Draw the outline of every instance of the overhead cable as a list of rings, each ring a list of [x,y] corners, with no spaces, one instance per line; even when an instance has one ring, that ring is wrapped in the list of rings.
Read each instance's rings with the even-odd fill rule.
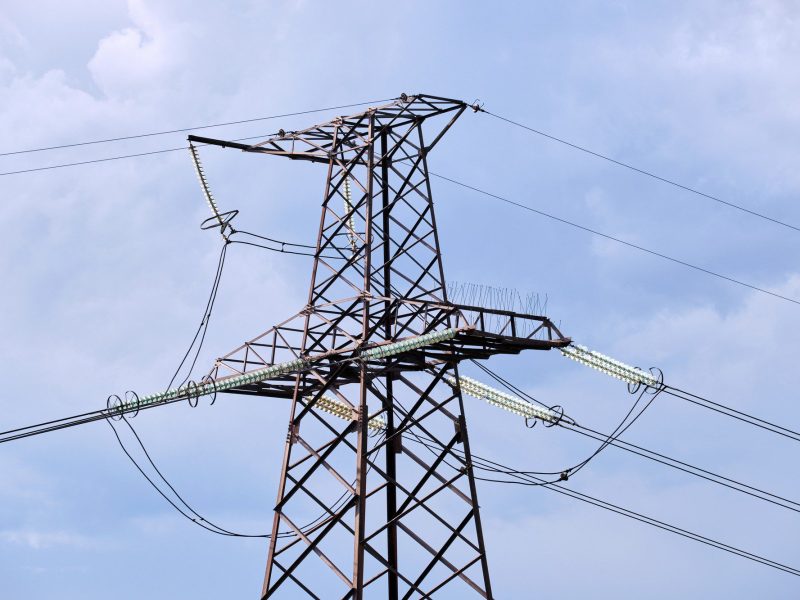
[[[727,206],[734,209],[799,232],[800,228],[789,223],[731,202],[668,178],[613,158],[564,139],[487,110],[481,104],[476,110],[530,132],[651,178]],[[239,120],[123,136],[87,141],[10,151],[0,152],[0,157],[115,142],[221,127],[258,122],[269,120],[375,104],[379,104],[393,100],[389,98],[320,108]],[[35,169],[28,169],[0,174],[5,175],[15,174],[68,166],[113,160],[124,157],[116,157],[90,161],[84,161],[67,165],[57,165]],[[142,156],[178,150],[178,148],[130,155],[126,157]]]
[[[288,361],[265,366],[255,370],[218,379],[203,378],[199,383],[191,381],[178,387],[143,396],[128,391],[123,399],[116,395],[109,396],[106,408],[36,424],[0,432],[0,443],[4,443],[113,417],[129,414],[137,415],[139,411],[163,405],[186,401],[192,406],[196,406],[199,398],[203,396],[216,397],[217,392],[224,392],[240,386],[251,385],[275,377],[292,373],[302,373],[314,369],[317,361],[323,358],[329,359],[328,366],[334,366],[355,361],[372,361],[408,352],[453,339],[463,328],[449,328],[417,336],[412,336],[393,342],[379,344],[360,350],[352,356],[343,353],[337,360],[331,360],[330,353],[292,359]]]
[[[526,205],[438,173],[429,172],[430,175],[486,196],[576,228],[677,264],[755,291],[795,304],[800,305],[800,301],[723,274],[630,242]],[[4,176],[97,163],[185,150],[187,146],[165,149],[142,153],[123,155],[70,163],[66,163],[35,168],[4,172],[0,172],[0,176]],[[237,241],[237,243],[273,250],[277,249],[250,242]],[[238,138],[231,141],[241,141],[260,138],[264,136],[251,136],[243,138]],[[301,252],[285,250],[279,250],[288,254],[306,254]]]
[[[800,576],[800,569],[782,563],[696,533],[615,504],[566,487],[561,484],[550,482],[534,475],[524,475],[519,471],[504,466],[499,463],[471,454],[472,466],[477,469],[503,474],[512,479],[499,479],[488,477],[475,476],[474,479],[491,482],[527,486],[541,487],[652,526],[657,528],[726,552],[796,576]],[[411,440],[426,446],[431,453],[436,453],[429,444],[442,445],[434,439],[426,440],[415,434]],[[458,470],[462,468],[451,465],[445,460],[445,464]]]
[[[800,513],[800,503],[790,499],[737,480],[643,447],[621,439],[619,435],[613,437],[572,421],[562,420],[559,424],[562,428],[595,440],[603,442],[609,440],[609,445],[628,452],[705,480],[792,511]],[[511,391],[521,396],[518,400],[536,400],[523,390],[515,386],[487,368],[485,370]]]
[[[94,164],[124,159],[147,156],[186,150],[188,146],[182,146],[170,148],[138,153],[114,156],[82,161],[71,162],[32,168],[4,172],[0,172],[0,176],[6,176],[36,172],[78,166],[83,165]]]
[[[191,507],[165,478],[152,460],[138,435],[128,421],[124,420],[133,433],[152,466],[161,478],[175,495],[184,508],[180,506],[162,490],[160,486],[148,475],[126,447],[110,418],[108,422],[120,447],[129,460],[152,487],[181,515],[196,525],[212,533],[225,536],[247,538],[270,538],[269,534],[245,534],[229,531],[204,518]]]
[[[671,386],[665,386],[664,392],[667,394],[723,415],[781,436],[794,441],[800,442],[800,432],[788,428],[760,418],[745,412],[734,409],[730,407],[695,394],[690,393]]]
[[[785,497],[719,474],[618,438],[609,443],[614,447],[694,476],[794,512],[800,513],[800,503]],[[598,441],[606,439],[608,435],[582,425],[564,423],[563,428]]]
[[[586,458],[578,463],[560,471],[558,480],[566,480],[580,471],[631,427],[647,410],[663,390],[663,383],[660,379],[654,385],[629,387],[629,392],[638,395],[635,401],[623,418],[611,433],[602,437],[600,446]],[[517,403],[522,402],[522,398],[531,398],[530,396],[493,371],[477,362],[471,361],[476,364],[485,372],[510,391],[520,394],[521,398],[513,398]],[[578,425],[573,419],[561,419],[553,424],[563,425]],[[637,411],[646,394],[651,397]],[[557,474],[554,472],[538,474]],[[482,383],[483,387],[489,387]]]
[[[629,247],[700,272],[761,293],[795,304],[800,306],[800,301],[728,276],[670,256],[613,236],[537,209],[530,206],[482,189],[446,176],[429,171],[430,175],[472,191],[522,209],[601,237]]]
[[[639,369],[581,345],[573,343],[559,350],[565,356],[601,372],[634,385],[642,384],[652,386],[653,376]],[[663,384],[663,391],[667,394],[735,419],[796,441],[800,441],[800,432],[779,425],[725,405],[691,393],[667,384]]]
[[[491,112],[479,106],[475,112],[482,112],[503,121],[538,135],[622,167],[637,173],[689,192],[737,210],[770,222],[780,226],[800,232],[800,228],[794,225],[704,192],[681,183],[608,156],[526,125],[513,120]]]
[[[149,476],[127,448],[113,424],[113,419],[107,419],[119,445],[127,457],[149,484],[180,514],[194,524],[212,533],[228,537],[247,538],[270,538],[272,534],[245,534],[231,531],[218,525],[204,517],[185,501],[183,497],[167,479],[155,463],[140,437],[129,421],[124,419],[125,423],[135,438],[141,450],[154,471],[169,489],[177,500],[175,501]],[[322,512],[317,518],[298,528],[305,536],[327,523],[326,512]],[[330,510],[336,512],[347,502],[347,492],[344,492],[333,504]],[[294,531],[279,531],[277,537],[282,538],[298,536]],[[370,461],[367,468],[368,473],[374,461]],[[375,443],[376,447],[382,440],[382,436]],[[178,502],[184,507],[178,506]]]
[[[189,380],[193,371],[204,343],[218,292],[224,267],[228,244],[224,243],[221,248],[215,276],[212,286],[204,311],[203,316],[191,342],[167,386],[167,389],[171,388],[192,351],[195,348],[194,356],[190,364],[187,373],[179,385],[185,385]]]
[[[322,112],[382,103],[394,100],[391,98],[346,104],[321,108],[260,117],[212,124],[208,124],[191,127],[123,136],[90,141],[79,142],[35,148],[2,152],[0,156],[5,156],[76,147],[143,138],[220,127],[250,123]]]

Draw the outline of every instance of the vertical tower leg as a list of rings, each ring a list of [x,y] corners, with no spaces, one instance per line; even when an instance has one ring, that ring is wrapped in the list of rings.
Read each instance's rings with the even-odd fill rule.
[[[386,357],[363,359],[362,349],[451,327],[426,157],[467,106],[462,102],[427,96],[417,96],[243,148],[326,164],[328,172],[308,301],[300,323],[283,323],[271,337],[271,353],[280,348],[299,356],[337,356],[337,361],[313,362],[296,377],[261,598],[304,595],[313,598],[428,598],[443,590],[462,596],[492,597],[462,398],[447,382],[459,360],[455,346],[445,344]],[[265,343],[253,342],[245,349],[245,365],[250,353],[264,352]],[[371,438],[370,422],[377,416],[386,427]],[[422,133],[423,125],[436,129],[427,146]],[[323,411],[334,400],[339,409],[335,417]],[[301,338],[297,345],[287,338],[293,334]]]

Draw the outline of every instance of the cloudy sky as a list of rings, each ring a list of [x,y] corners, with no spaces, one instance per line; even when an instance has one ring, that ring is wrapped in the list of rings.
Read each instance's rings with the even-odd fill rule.
[[[502,9],[489,2],[205,2],[0,0],[0,153],[266,116],[421,92],[484,102],[487,109],[800,227],[800,103],[800,13],[795,2],[508,2]],[[0,430],[100,408],[110,393],[155,391],[167,384],[201,317],[219,250],[218,237],[197,227],[207,213],[186,151],[20,174],[13,171],[182,146],[185,133],[66,149],[1,156],[0,350],[6,382],[0,395]],[[432,181],[447,278],[547,295],[549,315],[579,342],[639,366],[659,366],[669,383],[796,429],[800,426],[794,358],[800,348],[800,306],[703,274],[436,180]],[[260,588],[267,543],[213,536],[182,519],[145,483],[119,449],[108,426],[101,422],[0,446],[0,578],[3,598],[184,598],[255,597]],[[800,233],[634,173],[485,116],[468,112],[430,157],[431,169],[569,220],[800,301]],[[496,597],[796,598],[799,579],[543,490],[481,483],[479,492]],[[198,510],[233,530],[258,533],[268,529],[289,405],[230,397],[209,407],[174,406],[140,415],[134,423],[163,472]],[[798,515],[609,448],[568,484],[573,488],[797,568]],[[667,397],[660,398],[624,439],[800,501],[800,483],[794,475],[800,445]],[[209,148],[203,155],[217,200],[251,230],[296,241],[314,240],[323,181],[320,169]],[[217,356],[292,314],[305,302],[310,261],[233,246],[200,364],[205,371]],[[581,423],[609,432],[631,405],[625,386],[548,352],[493,359],[490,366],[547,403],[563,405]],[[576,463],[595,447],[563,430],[524,427],[516,418],[468,400],[473,451],[521,469],[551,471]],[[296,129],[336,115],[323,113],[205,130],[210,135],[232,138]]]

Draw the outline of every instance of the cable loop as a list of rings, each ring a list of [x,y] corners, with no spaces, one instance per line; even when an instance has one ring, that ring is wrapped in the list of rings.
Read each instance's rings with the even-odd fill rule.
[[[660,368],[654,367],[650,367],[649,371],[656,379],[658,383],[657,386],[647,386],[646,392],[651,395],[656,394],[663,390],[665,388],[664,381],[664,376],[663,372]]]
[[[200,382],[203,387],[211,386],[212,390],[210,394],[212,397],[209,406],[213,406],[217,398],[217,384],[215,379],[208,374],[202,378]]]
[[[203,230],[208,230],[216,228],[220,228],[220,234],[227,240],[229,235],[236,233],[231,224],[231,221],[239,214],[239,210],[235,209],[206,218],[201,222],[200,227]],[[230,233],[225,233],[227,229]]]
[[[554,405],[550,407],[550,410],[558,415],[554,421],[545,422],[544,425],[546,428],[550,428],[554,426],[559,425],[562,421],[564,417],[564,408],[560,405]]]
[[[192,380],[188,380],[184,387],[187,393],[187,401],[190,407],[194,408],[198,406],[199,400],[199,389],[197,383]]]
[[[135,404],[136,408],[132,415],[127,415],[127,418],[130,419],[135,418],[139,414],[140,406],[140,400],[138,395],[134,390],[129,390],[125,392],[125,406]]]
[[[113,394],[108,396],[107,401],[107,410],[109,413],[109,419],[120,421],[123,417],[123,403],[121,398],[117,394]],[[114,415],[115,411],[117,413],[116,418]]]

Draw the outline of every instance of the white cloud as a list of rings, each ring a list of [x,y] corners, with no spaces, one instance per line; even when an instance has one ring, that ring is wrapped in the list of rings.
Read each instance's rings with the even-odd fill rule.
[[[718,6],[707,15],[643,14],[636,25],[601,18],[603,28],[569,24],[567,17],[529,44],[532,30],[503,18],[502,33],[487,21],[474,45],[473,12],[453,26],[452,16],[429,9],[424,20],[347,8],[253,3],[242,12],[198,3],[175,4],[135,1],[128,3],[128,22],[108,25],[71,61],[90,73],[100,92],[50,55],[44,70],[34,70],[16,53],[0,59],[0,121],[6,133],[5,147],[43,145],[247,117],[395,93],[410,86],[435,93],[468,92],[522,116],[529,116],[588,146],[654,163],[667,156],[667,172],[681,162],[720,179],[719,164],[732,164],[733,179],[756,187],[772,176],[780,189],[791,189],[793,172],[761,168],[777,157],[792,165],[796,150],[796,26],[787,4]],[[146,394],[169,375],[198,321],[214,265],[214,246],[194,231],[203,207],[187,157],[163,156],[5,180],[0,267],[11,292],[0,299],[3,359],[9,373],[3,413],[16,425],[71,413],[78,400],[90,409],[105,404],[105,394],[133,387]],[[564,332],[625,361],[663,366],[674,383],[755,409],[791,411],[796,307],[757,294],[731,295],[729,309],[688,296],[679,281],[656,281],[657,304],[638,299],[642,287],[613,273],[623,262],[628,276],[635,252],[605,241],[544,246],[545,260],[529,249],[540,233],[564,232],[538,223],[518,239],[498,233],[524,221],[516,212],[497,221],[484,207],[440,222],[469,244],[460,252],[445,246],[449,267],[479,268],[478,281],[537,279],[533,287],[568,296],[564,286],[576,283],[574,315],[552,315],[581,321],[581,329]],[[121,522],[130,524],[121,555],[100,560],[102,571],[148,552],[175,557],[174,539],[189,539],[185,566],[172,570],[176,583],[216,562],[213,552],[230,557],[230,540],[210,540],[172,514],[98,429],[79,430],[12,448],[58,448],[65,460],[56,468],[47,452],[20,455],[14,470],[3,463],[5,510],[0,541],[19,548],[75,548],[92,541],[48,527],[49,516],[79,532],[94,526],[84,504],[64,491],[96,488],[94,509],[112,511],[108,532]],[[163,409],[139,418],[148,444],[188,496],[232,524],[255,530],[257,524],[241,523],[243,510],[268,521],[285,427],[285,403],[226,398],[212,410]],[[497,529],[490,550],[491,568],[522,596],[526,591],[529,553],[551,554],[546,563],[555,580],[566,565],[605,582],[662,540],[632,526],[620,539],[616,521],[600,522],[595,513],[548,505],[544,517],[505,520],[497,516],[510,506],[537,515],[539,497],[516,490],[485,506],[484,521]],[[572,184],[582,163],[560,148],[544,166],[530,159],[530,138],[515,138],[514,151],[496,152],[478,139],[507,144],[509,130],[491,128],[480,138],[466,115],[458,127],[469,155],[450,172],[459,177],[471,168],[495,174],[494,156],[523,164],[507,178],[495,176],[489,188],[501,190],[532,170],[538,179],[564,178],[553,200],[586,198],[586,203],[562,201],[567,217],[660,249],[649,228],[675,233],[678,256],[690,255],[680,214],[649,212],[641,194],[623,211],[613,169],[588,167],[597,185]],[[237,247],[231,253],[206,352],[213,358],[296,311],[305,300],[308,263]],[[280,163],[209,151],[209,171],[225,207],[242,208],[241,222],[263,218],[264,233],[284,232],[298,242],[313,237],[322,175]],[[595,373],[544,367],[526,354],[519,363],[537,370],[521,384],[583,417],[614,419],[628,399],[621,387],[606,394]],[[553,444],[554,430],[509,432],[507,417],[487,410],[472,425],[473,443],[524,469],[531,463],[556,464],[576,456],[576,446]],[[693,461],[717,468],[718,429],[694,432],[662,403],[630,432],[671,450],[681,444]],[[630,474],[603,482],[607,454],[581,475],[601,493],[635,489],[635,499],[657,504],[671,486],[655,469],[610,463],[609,469]],[[711,564],[717,574],[733,563],[699,551],[694,565],[678,551],[632,579],[670,581],[662,566],[673,565],[689,586]],[[787,464],[779,459],[755,470],[748,456],[761,450],[731,445],[722,463],[734,473],[768,478]],[[592,288],[597,262],[585,254],[588,245],[603,258],[602,277],[631,295],[630,304],[614,305]],[[116,145],[26,158],[31,166],[117,153]],[[503,243],[475,245],[475,221],[485,217],[487,232]],[[253,543],[248,574],[263,569],[263,547]],[[674,488],[672,504],[707,492]],[[504,536],[519,542],[506,569]],[[83,457],[108,459],[102,476]],[[268,121],[242,136],[290,125]],[[800,284],[793,279],[779,289],[796,298]],[[163,137],[141,141],[143,150],[162,147]],[[569,594],[568,586],[554,580],[551,595]],[[769,285],[762,263],[748,268]],[[506,457],[495,442],[501,434],[509,443]],[[435,164],[450,160],[444,144]],[[725,229],[737,245],[741,229]],[[762,401],[764,381],[775,396]],[[488,58],[501,51],[502,68]],[[537,88],[515,93],[531,79]],[[365,33],[349,36],[344,23]],[[598,560],[596,539],[607,544]],[[297,127],[318,120],[302,116]],[[541,96],[556,99],[543,108]]]
[[[754,291],[748,293],[740,304],[728,310],[723,310],[708,303],[678,310],[663,310],[648,318],[618,324],[619,329],[628,329],[613,346],[621,352],[631,353],[635,356],[651,356],[655,361],[664,360],[674,366],[676,380],[694,382],[709,388],[711,383],[721,394],[741,396],[753,395],[759,386],[775,387],[792,386],[794,358],[800,350],[800,322],[796,317],[797,306],[778,298]],[[800,275],[792,275],[781,284],[767,287],[772,292],[790,298],[800,298]]]
[[[16,50],[25,50],[29,45],[28,41],[17,26],[10,20],[2,15],[0,15],[0,48],[5,54],[9,49]]]
[[[163,19],[142,0],[130,0],[128,4],[130,18],[134,26],[115,31],[99,41],[97,50],[88,65],[94,81],[106,96],[114,98],[128,98],[155,93],[174,84],[174,79],[187,57],[186,39],[189,26]]]
[[[0,532],[0,540],[9,544],[22,545],[35,550],[40,550],[49,549],[55,547],[69,547],[77,549],[86,549],[98,547],[98,540],[83,535],[62,531],[9,530],[4,530]]]
[[[800,131],[800,108],[792,99],[800,95],[800,75],[794,66],[798,59],[798,11],[796,2],[744,2],[735,10],[718,12],[717,8],[684,14],[673,30],[651,44],[644,43],[635,53],[618,46],[611,60],[628,71],[629,77],[649,96],[656,90],[655,104],[644,107],[652,115],[655,107],[669,129],[672,142],[662,147],[675,157],[686,156],[686,148],[691,147],[694,160],[698,150],[704,149],[706,158],[725,157],[727,169],[716,169],[717,183],[722,175],[733,181],[739,180],[742,170],[759,173],[774,193],[800,189],[800,180],[794,167],[800,154],[788,133]],[[624,60],[619,54],[623,52],[629,53]]]

